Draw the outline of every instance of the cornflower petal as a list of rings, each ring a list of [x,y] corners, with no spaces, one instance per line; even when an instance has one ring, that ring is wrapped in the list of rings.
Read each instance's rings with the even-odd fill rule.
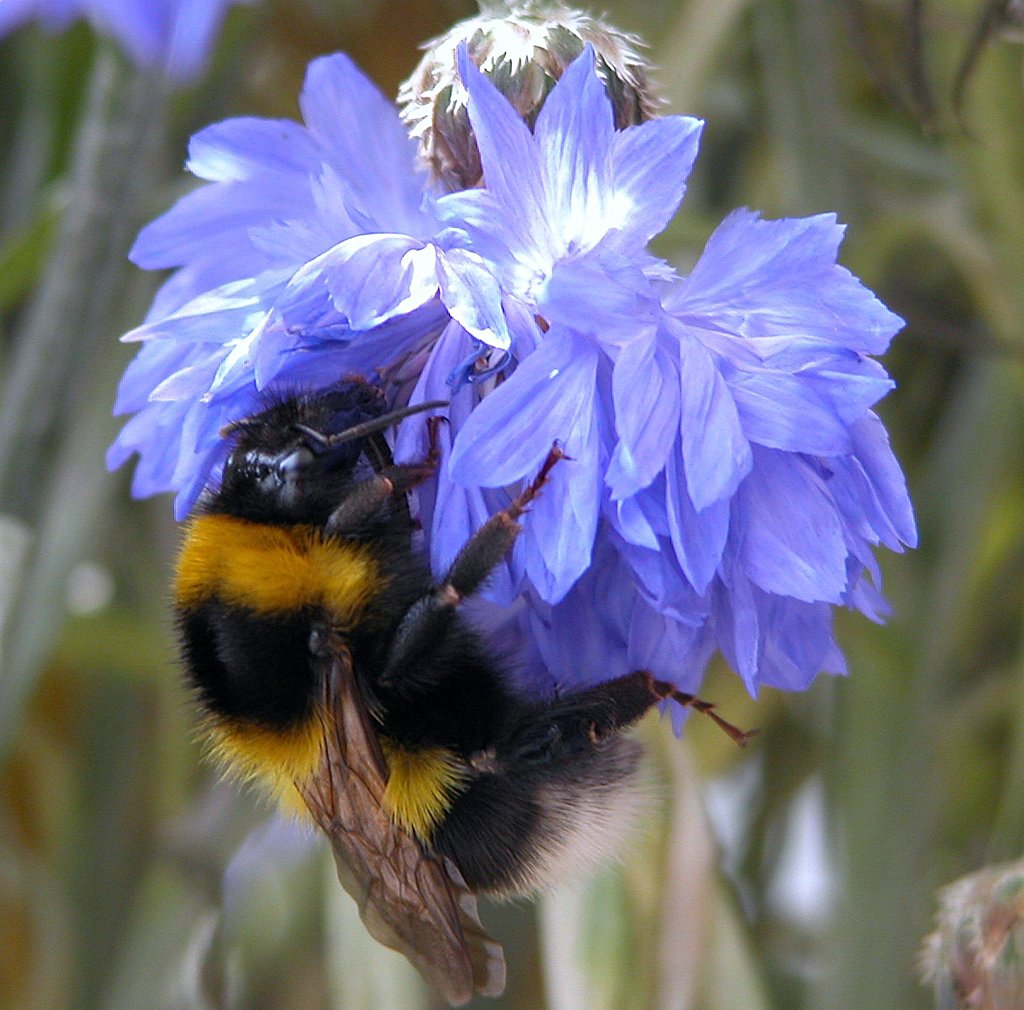
[[[247,230],[252,221],[278,216],[286,217],[302,210],[300,196],[293,200],[284,188],[252,186],[244,183],[221,183],[198,189],[184,196],[165,214],[141,230],[128,256],[137,265],[146,269],[161,269],[214,258],[222,264],[227,258],[233,279],[258,274],[266,265],[266,254],[252,246]]]
[[[735,402],[714,360],[698,339],[684,329],[679,327],[673,329],[677,342],[681,382],[681,444],[688,492],[694,507],[699,511],[733,494],[751,467],[752,457],[750,445],[744,434]]]
[[[670,455],[666,472],[666,509],[671,543],[683,573],[698,594],[704,594],[716,573],[729,532],[730,500],[725,498],[717,500],[699,511],[694,506],[680,470],[676,455]]]
[[[438,257],[438,283],[440,296],[450,315],[478,340],[501,349],[507,348],[511,342],[502,305],[501,288],[482,258],[466,249],[448,249]]]
[[[552,329],[534,352],[518,365],[515,372],[477,406],[458,434],[453,447],[450,468],[453,479],[463,484],[493,487],[509,485],[535,474],[553,444],[558,442],[571,459],[556,466],[542,495],[532,506],[530,525],[518,539],[512,563],[531,580],[547,603],[560,600],[589,565],[600,503],[602,463],[595,399],[599,353],[593,345],[572,331]]]
[[[193,175],[206,181],[223,183],[232,182],[257,184],[265,191],[281,184],[287,185],[298,174],[316,171],[321,162],[318,147],[307,129],[293,120],[252,117],[237,117],[205,127],[191,137],[186,167]]]
[[[736,495],[735,523],[743,532],[738,549],[739,560],[751,580],[763,590],[807,602],[842,603],[847,582],[845,564],[847,552],[842,523],[832,498],[820,477],[799,455],[757,447],[754,454],[756,463]]]
[[[396,316],[408,314],[436,297],[438,290],[437,252],[433,245],[406,235],[390,234],[367,234],[345,240],[298,271],[293,280],[294,289],[301,292],[307,282],[322,279],[334,308],[345,317],[353,330],[368,330]]]
[[[33,17],[38,18],[45,30],[53,32],[61,30],[73,21],[78,14],[79,0],[5,0],[0,6],[0,36],[5,35]]]
[[[603,85],[596,72],[593,46],[587,45],[580,56],[569,66],[545,102],[535,124],[534,139],[540,153],[544,188],[552,218],[548,220],[552,230],[584,250],[597,243],[609,228],[606,218],[606,205],[611,189],[611,152],[614,136],[612,110]]]
[[[388,230],[418,233],[424,225],[420,212],[423,194],[419,178],[414,171],[416,144],[407,134],[394,107],[345,54],[336,54],[315,59],[309,66],[299,102],[304,121],[329,163],[345,170],[346,208],[359,230],[380,231],[382,223],[390,223]]]
[[[627,645],[630,667],[649,670],[661,679],[668,679],[679,689],[688,693],[696,693],[703,678],[703,671],[714,650],[714,641],[706,624],[688,625],[666,617],[647,604],[642,598],[637,598],[630,616]]]
[[[536,142],[526,125],[508,102],[481,73],[469,58],[463,45],[458,52],[459,73],[468,94],[468,112],[479,151],[487,189],[498,203],[507,208],[519,208],[519,218],[509,217],[506,223],[513,227],[512,234],[518,245],[527,248],[535,245],[548,253],[545,259],[553,258],[548,199],[544,184]]]
[[[62,30],[78,17],[87,17],[96,29],[115,38],[138,66],[150,68],[161,68],[175,81],[184,82],[196,77],[204,67],[229,4],[236,0],[4,0],[0,7],[0,37],[31,18],[38,18],[47,31]]]
[[[857,460],[870,484],[870,488],[887,523],[878,521],[874,527],[888,548],[901,551],[900,542],[911,548],[918,546],[917,531],[912,507],[902,471],[891,449],[889,438],[879,417],[872,412],[868,412],[850,427]],[[886,536],[881,532],[888,526],[892,536]]]
[[[595,392],[598,352],[587,341],[570,331],[552,329],[533,353],[520,362],[512,375],[480,402],[460,432],[452,451],[451,468],[453,478],[463,484],[496,487],[509,485],[521,479],[532,477],[540,467],[553,443],[558,442],[565,446],[572,432],[590,426],[585,417],[590,411]]]
[[[614,536],[610,537],[623,561],[628,563],[632,578],[641,595],[656,612],[673,621],[696,628],[706,625],[711,614],[709,594],[698,594],[682,574],[667,536],[659,537],[656,547],[651,549],[628,543]]]
[[[624,345],[619,351],[614,364],[612,387],[617,443],[605,477],[613,499],[621,500],[648,486],[664,468],[680,427],[680,381],[678,366],[652,330]]]
[[[607,203],[608,220],[623,238],[629,240],[630,251],[637,252],[667,225],[685,195],[687,179],[697,156],[704,120],[682,116],[668,116],[617,132],[613,138],[611,155],[614,191]]]
[[[637,597],[636,590],[610,543],[601,538],[593,564],[561,601],[551,604],[529,591],[526,595],[525,616],[529,635],[539,652],[555,688],[573,688],[601,682],[610,678],[610,670],[625,671],[629,669],[628,642],[629,623]],[[602,620],[595,620],[594,599],[606,600],[608,607],[602,609]]]
[[[863,353],[876,354],[884,352],[892,336],[902,327],[903,321],[889,310],[849,272],[836,264],[836,254],[845,230],[831,213],[801,219],[764,220],[750,210],[738,210],[729,215],[713,234],[694,269],[664,301],[665,309],[678,318],[699,325],[702,320],[713,320],[716,328],[748,338],[796,335],[817,336]]]

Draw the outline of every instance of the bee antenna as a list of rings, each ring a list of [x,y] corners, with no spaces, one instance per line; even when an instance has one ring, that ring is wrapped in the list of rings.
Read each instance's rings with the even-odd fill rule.
[[[306,434],[314,438],[325,448],[364,437],[387,428],[407,417],[430,410],[449,406],[449,401],[435,400],[407,406],[354,426],[334,435],[324,435],[300,425],[294,426]]]

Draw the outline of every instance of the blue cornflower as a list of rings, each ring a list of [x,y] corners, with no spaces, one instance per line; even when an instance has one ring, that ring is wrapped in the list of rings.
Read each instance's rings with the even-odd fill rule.
[[[313,62],[300,99],[306,124],[252,119],[230,120],[193,137],[188,167],[207,183],[142,232],[132,255],[142,266],[180,268],[160,293],[145,325],[127,337],[146,342],[122,382],[117,409],[135,413],[110,452],[113,465],[137,451],[136,494],[176,489],[182,515],[225,458],[221,424],[251,411],[268,386],[329,385],[347,371],[376,372],[396,399],[451,399],[437,484],[419,495],[434,570],[441,572],[464,541],[538,466],[555,439],[572,459],[557,466],[489,595],[504,605],[505,640],[518,643],[524,686],[597,681],[643,665],[693,691],[712,652],[720,648],[753,691],[762,683],[800,689],[819,672],[844,670],[831,628],[833,605],[849,605],[878,620],[884,612],[872,548],[914,543],[915,530],[903,480],[873,406],[893,385],[875,359],[902,323],[835,261],[842,230],[831,216],[771,222],[737,211],[715,232],[692,273],[682,278],[645,248],[676,211],[697,151],[702,122],[673,115],[618,131],[589,46],[553,87],[531,129],[462,52],[459,67],[486,186],[439,196],[416,170],[415,150],[392,108],[343,56]],[[395,455],[413,459],[423,453],[423,418],[412,418],[401,429]]]
[[[4,0],[0,5],[0,38],[26,21],[37,20],[46,31],[60,31],[82,16],[99,31],[116,39],[138,66],[148,68],[161,67],[173,79],[184,81],[194,78],[202,70],[216,37],[227,5],[241,0]]]
[[[676,640],[675,653],[700,667],[714,647],[720,648],[753,691],[761,683],[801,689],[821,670],[843,672],[843,659],[830,634],[832,604],[852,605],[877,619],[884,611],[871,547],[915,543],[914,521],[902,479],[873,406],[893,385],[871,354],[880,354],[903,323],[835,261],[842,230],[832,216],[771,222],[737,211],[716,231],[693,272],[680,280],[643,250],[670,217],[682,197],[702,124],[676,116],[613,132],[610,107],[588,51],[568,70],[549,97],[532,132],[473,66],[461,66],[487,188],[446,197],[444,206],[498,273],[506,300],[522,309],[509,327],[519,366],[459,424],[447,469],[441,472],[469,499],[481,487],[508,486],[534,473],[551,439],[559,438],[577,465],[557,469],[517,547],[511,581],[530,586],[532,637],[544,646],[546,668],[581,669],[579,648],[562,653],[566,627],[586,627],[601,655],[624,653],[630,665],[646,665],[650,641]],[[627,567],[616,593],[589,594],[579,580],[607,541]],[[451,556],[468,524],[448,525],[457,491],[451,489],[432,526],[436,555]],[[418,391],[425,399],[442,394],[438,374]],[[546,623],[537,615],[554,606]]]

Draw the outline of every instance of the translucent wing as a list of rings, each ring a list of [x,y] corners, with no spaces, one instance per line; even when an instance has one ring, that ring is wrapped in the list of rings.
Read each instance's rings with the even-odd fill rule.
[[[313,778],[296,784],[314,818],[331,841],[341,884],[357,903],[363,923],[376,940],[406,956],[428,982],[453,1006],[462,1006],[476,994],[499,996],[505,987],[505,965],[502,947],[485,931],[479,919],[476,900],[452,862],[426,855],[416,840],[395,825],[381,805],[386,781],[386,767],[375,730],[359,693],[347,648],[338,637],[329,634],[317,657],[323,665],[326,710],[332,717],[327,723],[325,755]]]

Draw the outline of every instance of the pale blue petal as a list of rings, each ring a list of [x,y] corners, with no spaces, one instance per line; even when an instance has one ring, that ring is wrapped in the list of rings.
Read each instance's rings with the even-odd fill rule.
[[[864,353],[881,354],[903,323],[849,272],[835,263],[836,255],[844,230],[831,213],[803,219],[761,220],[755,212],[743,210],[732,212],[714,232],[692,273],[664,300],[670,313],[695,325],[706,325],[749,338],[795,335],[820,337]]]
[[[685,693],[697,694],[703,677],[704,669],[714,650],[714,643],[706,621],[696,625],[683,624],[659,613],[639,598],[631,615],[628,636],[629,664],[630,668],[650,670],[658,679],[668,680]]]
[[[616,539],[616,546],[630,570],[630,577],[637,586],[645,600],[657,612],[674,621],[693,627],[699,627],[707,621],[710,613],[709,597],[696,592],[682,573],[673,552],[672,546],[666,538],[658,543],[656,549],[650,549],[625,542]]]
[[[422,188],[414,169],[417,145],[401,123],[394,107],[346,55],[335,54],[316,59],[309,66],[300,99],[300,107],[308,128],[346,184],[348,213],[356,224],[368,231],[402,231],[418,235],[424,228],[420,211]]]
[[[756,596],[757,589],[737,566],[730,565],[729,577],[725,582],[717,583],[714,601],[715,627],[717,643],[727,661],[742,679],[748,691],[753,697],[757,696],[759,684],[759,672],[762,660],[762,631]]]
[[[204,69],[218,36],[229,0],[176,0],[164,48],[163,64],[171,78],[180,81],[192,80]]]
[[[847,605],[857,610],[873,622],[880,625],[884,623],[891,614],[891,608],[879,591],[867,578],[861,578],[854,583],[848,595]]]
[[[186,166],[191,173],[202,179],[213,182],[274,182],[302,189],[309,175],[318,170],[321,162],[318,150],[306,129],[292,120],[251,117],[237,117],[208,126],[192,136],[189,143],[189,155]]]
[[[869,413],[851,427],[856,455],[869,481],[881,507],[891,523],[895,533],[904,544],[916,548],[918,539],[913,509],[907,490],[904,476],[891,448],[888,436],[880,419],[874,413]]]
[[[509,103],[472,63],[463,44],[458,55],[460,77],[468,92],[468,112],[481,159],[486,187],[505,208],[518,208],[520,216],[516,222],[515,243],[521,246],[549,247],[553,240],[549,223],[550,208],[542,177],[539,152],[533,136],[524,122]]]
[[[663,468],[670,452],[677,443],[680,426],[680,380],[676,363],[653,332],[625,344],[619,351],[614,364],[612,389],[618,440],[605,479],[615,500],[622,500],[649,485]]]
[[[195,346],[168,341],[153,341],[144,345],[128,365],[120,381],[113,411],[117,415],[142,410],[149,401],[149,396],[154,387],[166,376],[186,366],[195,351]]]
[[[22,24],[34,18],[38,19],[45,30],[55,32],[64,28],[80,14],[78,0],[52,0],[45,2],[38,0],[4,0],[0,5],[0,37],[4,36]]]
[[[786,690],[799,691],[807,689],[819,673],[846,674],[846,667],[832,637],[832,609],[827,603],[806,603],[778,596],[761,598],[764,625],[769,629],[765,637],[761,667],[758,676],[758,684]]]
[[[131,261],[146,269],[158,269],[177,266],[211,256],[211,249],[230,263],[237,258],[238,262],[234,276],[242,276],[242,270],[253,274],[253,251],[248,229],[256,223],[278,217],[287,218],[303,211],[303,193],[288,187],[259,188],[243,183],[222,183],[204,186],[184,196],[167,212],[141,230],[129,254]],[[266,265],[266,255],[256,257],[260,269]]]
[[[389,234],[368,234],[347,239],[297,271],[289,287],[288,300],[324,283],[335,309],[346,317],[351,328],[357,330],[371,329],[396,316],[411,312],[435,298],[438,292],[437,252],[433,246],[405,235]]]
[[[548,322],[560,324],[584,332],[605,343],[614,344],[632,339],[643,325],[652,325],[657,304],[649,282],[641,270],[630,260],[600,247],[580,256],[558,261],[553,265],[545,282],[536,284],[531,294],[539,311]]]
[[[606,513],[613,528],[630,544],[652,550],[660,549],[658,535],[642,508],[638,496],[632,496],[627,498],[609,503],[610,512]]]
[[[453,448],[451,468],[454,479],[467,485],[504,486],[535,474],[555,441],[565,442],[578,427],[590,427],[589,418],[595,393],[598,353],[589,343],[568,331],[552,329],[541,342],[536,351],[520,362],[513,375],[482,400],[461,430]]]
[[[247,279],[231,282],[217,289],[208,291],[193,299],[174,312],[159,320],[147,323],[125,334],[120,340],[127,343],[151,341],[168,338],[187,343],[202,343],[220,344],[237,337],[259,325],[275,292],[282,287],[268,276],[258,281]]]
[[[720,499],[698,512],[693,505],[683,479],[681,462],[674,452],[669,455],[666,473],[666,507],[672,546],[684,574],[698,594],[704,594],[716,573],[729,531],[730,505],[729,499]]]
[[[668,116],[616,132],[612,141],[613,191],[604,208],[609,227],[619,230],[622,248],[636,252],[667,225],[684,196],[687,179],[697,155],[704,122],[698,119],[680,116]]]
[[[833,500],[820,477],[798,455],[760,448],[755,451],[755,464],[737,492],[733,516],[738,544],[738,557],[744,571],[755,584],[765,591],[809,602],[841,603],[846,586],[846,547],[843,528]]]
[[[684,330],[675,330],[678,347],[681,381],[681,436],[687,488],[694,508],[701,511],[717,501],[732,495],[752,465],[751,449],[742,429],[736,405],[713,358],[697,339]]]
[[[532,594],[527,595],[527,619],[529,631],[557,687],[563,691],[599,683],[629,672],[628,638],[630,618],[636,598],[636,592],[619,558],[604,538],[599,538],[593,564],[573,589],[556,606],[547,605]]]
[[[563,74],[545,100],[534,127],[534,135],[540,148],[544,188],[549,199],[550,224],[555,234],[578,243],[585,249],[594,243],[619,220],[609,222],[606,205],[611,189],[610,155],[614,134],[612,109],[603,84],[596,72],[593,47],[588,44]]]
[[[743,433],[749,440],[772,448],[823,455],[837,455],[850,452],[852,447],[847,427],[828,401],[803,377],[769,370],[745,370],[730,369],[727,376],[728,388],[738,413]]]
[[[793,374],[831,405],[836,414],[845,424],[850,425],[866,414],[870,407],[892,390],[895,384],[878,362],[859,353],[816,338],[797,337],[761,338],[754,343],[765,367],[775,371],[786,371]]]
[[[493,275],[480,257],[463,249],[450,249],[438,255],[437,272],[441,300],[447,308],[451,316],[479,340],[493,347],[507,349],[511,342],[502,306],[502,292]]]
[[[579,391],[579,410],[571,428],[565,432],[561,441],[569,458],[556,466],[542,492],[532,505],[513,554],[514,569],[525,573],[545,601],[553,604],[562,599],[591,565],[593,544],[602,502],[601,450],[594,396],[582,387]]]
[[[170,374],[153,389],[148,398],[153,402],[186,401],[201,397],[209,390],[212,378],[221,359],[221,354],[217,353],[205,361],[186,366]]]

